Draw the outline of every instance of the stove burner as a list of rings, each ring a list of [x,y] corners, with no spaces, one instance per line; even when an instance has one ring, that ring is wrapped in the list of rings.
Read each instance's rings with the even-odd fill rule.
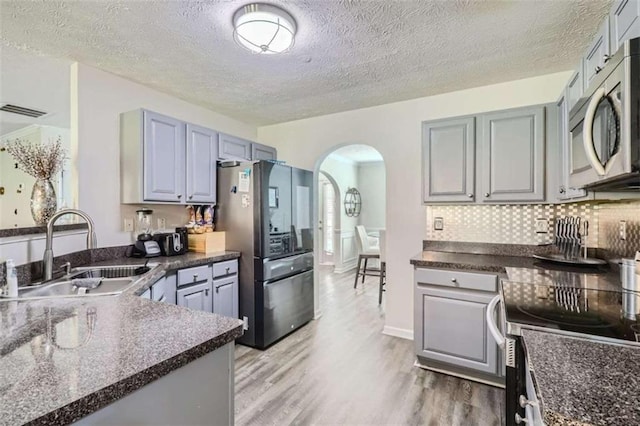
[[[572,327],[591,328],[609,328],[613,326],[612,324],[603,321],[603,319],[597,316],[589,315],[585,312],[577,315],[567,315],[571,313],[567,311],[562,311],[544,310],[538,313],[533,313],[526,309],[520,305],[516,305],[517,310],[526,315],[539,320],[550,323]]]

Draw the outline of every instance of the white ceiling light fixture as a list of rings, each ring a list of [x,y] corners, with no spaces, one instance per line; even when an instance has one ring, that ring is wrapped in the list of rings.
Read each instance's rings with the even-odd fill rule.
[[[292,16],[281,8],[269,4],[255,3],[246,5],[236,11],[233,17],[234,37],[237,43],[254,53],[261,54],[276,54],[286,52],[293,46],[296,30],[296,23]]]

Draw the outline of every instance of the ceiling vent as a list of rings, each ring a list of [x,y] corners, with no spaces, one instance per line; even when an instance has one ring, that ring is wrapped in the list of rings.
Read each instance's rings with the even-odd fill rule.
[[[46,112],[36,110],[28,108],[18,106],[10,104],[6,104],[0,107],[0,111],[3,111],[35,118],[41,117],[47,114]]]

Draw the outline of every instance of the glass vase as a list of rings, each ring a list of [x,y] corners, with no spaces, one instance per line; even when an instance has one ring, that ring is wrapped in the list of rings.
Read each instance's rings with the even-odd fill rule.
[[[57,210],[57,202],[55,190],[52,182],[48,179],[42,179],[38,178],[34,184],[31,195],[30,206],[32,216],[37,226],[45,226],[49,220]]]

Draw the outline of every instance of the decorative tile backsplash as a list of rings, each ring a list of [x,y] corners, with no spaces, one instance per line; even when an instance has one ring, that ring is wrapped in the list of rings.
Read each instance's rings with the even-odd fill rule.
[[[588,246],[606,249],[620,256],[631,256],[636,250],[640,250],[640,201],[632,202],[611,202],[605,203],[587,202],[556,205],[547,204],[531,205],[479,205],[427,206],[427,240],[540,245],[553,242],[555,219],[564,216],[578,216],[589,221]],[[545,219],[548,223],[548,233],[536,233],[536,219]],[[623,241],[619,239],[619,220],[627,221],[627,239]],[[434,217],[442,217],[444,221],[444,229],[439,231],[433,228]]]

